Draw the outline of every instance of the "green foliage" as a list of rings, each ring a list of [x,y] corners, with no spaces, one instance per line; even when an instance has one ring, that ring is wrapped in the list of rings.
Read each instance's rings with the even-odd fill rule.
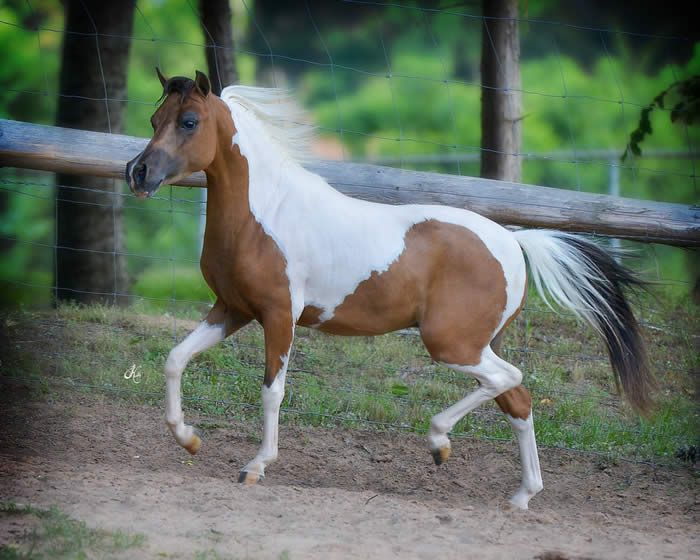
[[[309,72],[302,79],[302,92],[314,105],[314,116],[324,129],[343,130],[341,137],[350,153],[360,157],[393,156],[433,153],[478,152],[480,140],[480,88],[473,84],[453,80],[446,71],[453,63],[450,57],[438,49],[427,49],[419,51],[405,52],[398,50],[392,60],[393,78],[369,76],[353,89],[342,89],[336,97],[329,75],[321,72]],[[521,68],[523,88],[523,153],[610,149],[612,153],[627,143],[626,131],[633,113],[621,100],[634,107],[658,91],[658,85],[672,75],[688,75],[700,65],[700,47],[694,57],[685,67],[667,66],[652,75],[627,67],[623,59],[602,56],[588,70],[571,58],[560,55],[522,61]],[[688,162],[658,160],[648,166],[621,168],[621,193],[626,196],[692,203],[696,196],[694,184],[686,178],[691,172]],[[609,161],[571,161],[552,158],[524,161],[523,180],[528,183],[605,193],[608,183]],[[684,132],[662,121],[657,122],[653,148],[687,150],[688,142]],[[478,174],[478,166],[467,166],[462,173]],[[691,146],[700,135],[690,130]],[[429,169],[454,171],[433,165]]]
[[[275,47],[277,67],[289,71],[290,80],[324,132],[340,140],[352,157],[397,157],[425,154],[478,154],[480,141],[480,91],[478,75],[481,20],[456,16],[461,8],[453,7],[440,14],[387,6],[381,18],[371,18],[357,25],[324,27],[318,36],[291,39]],[[700,141],[698,126],[685,130],[670,118],[690,123],[691,105],[649,108],[649,101],[671,82],[680,93],[697,82],[687,79],[700,73],[700,45],[686,64],[649,64],[664,45],[651,43],[643,48],[619,33],[608,50],[573,29],[560,29],[562,49],[553,49],[549,27],[522,23],[523,153],[549,153],[565,150],[607,149],[618,154],[628,142],[627,132],[637,125],[640,107],[643,113],[642,131],[655,131],[645,142],[645,156],[657,149],[686,150]],[[129,271],[137,296],[205,302],[210,297],[194,272],[199,253],[200,190],[163,187],[156,198],[143,203],[126,195],[124,214]],[[8,87],[0,88],[0,117],[47,123],[53,122],[63,21],[61,5],[47,0],[13,2],[0,7],[0,47],[5,53],[0,78]],[[202,34],[192,3],[172,0],[140,3],[135,15],[128,75],[125,133],[142,136],[151,135],[149,118],[161,93],[154,68],[159,65],[167,75],[193,75],[195,69],[205,69]],[[53,193],[49,186],[16,185],[17,172],[0,170],[0,196],[9,200],[0,218],[0,237],[21,240],[7,243],[2,255],[0,305],[49,303],[53,273]],[[698,202],[692,161],[645,158],[619,167],[621,195],[691,204]],[[609,185],[610,161],[553,157],[524,160],[522,182],[605,193]],[[237,63],[242,83],[254,83],[262,58],[249,50],[251,33],[248,10],[233,6],[238,46]],[[661,271],[662,279],[688,280],[688,262],[680,250],[660,247],[639,268]],[[285,62],[285,48],[293,43],[324,54],[323,64],[332,59],[333,66]],[[478,176],[478,163],[414,165],[404,162],[402,166]],[[557,3],[541,0],[527,4],[529,15],[545,18]],[[21,180],[51,185],[49,176],[22,174]],[[167,285],[176,269],[176,285]],[[576,47],[586,43],[586,53]]]
[[[62,9],[61,4],[47,0],[40,0],[35,2],[23,2],[3,3],[0,7],[0,17],[2,29],[0,33],[0,50],[3,54],[3,60],[0,68],[0,112],[0,118],[8,118],[43,123],[51,123],[55,107],[56,78],[59,64],[58,53],[61,44],[62,18]],[[39,31],[37,27],[47,28]]]
[[[132,292],[135,296],[147,298],[153,307],[167,309],[172,300],[190,300],[194,302],[209,302],[213,304],[215,297],[204,281],[198,266],[187,267],[180,265],[173,265],[170,269],[157,265],[144,270],[139,276],[132,288]]]
[[[636,129],[631,133],[629,142],[621,158],[624,162],[630,150],[636,156],[641,156],[641,149],[639,145],[647,135],[652,134],[650,115],[655,108],[665,109],[666,99],[675,94],[676,99],[670,111],[670,119],[672,123],[679,122],[688,125],[693,125],[700,117],[700,75],[696,75],[687,79],[675,82],[656,96],[652,102],[641,110],[639,123]]]
[[[47,188],[41,180],[37,182],[34,175],[20,170],[5,169],[0,169],[0,188],[5,188],[10,193],[0,191],[0,196],[6,195],[8,208],[0,220],[0,236],[3,249],[0,270],[0,280],[3,284],[3,288],[0,292],[0,307],[25,304],[44,305],[50,301],[50,291],[48,287],[52,285],[53,259],[53,223],[51,219],[53,208],[51,197],[51,189]],[[10,194],[19,191],[25,194]]]

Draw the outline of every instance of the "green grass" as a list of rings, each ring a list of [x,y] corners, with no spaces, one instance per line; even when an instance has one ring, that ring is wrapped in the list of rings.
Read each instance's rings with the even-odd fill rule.
[[[131,290],[135,297],[143,297],[154,310],[167,310],[173,299],[215,303],[215,297],[204,281],[198,266],[173,265],[172,267],[155,266],[142,271]]]
[[[700,367],[695,345],[698,322],[694,306],[685,298],[642,299],[640,307],[640,319],[654,327],[645,330],[653,366],[661,385],[656,407],[650,418],[640,419],[617,394],[603,346],[593,331],[547,309],[536,297],[530,297],[527,310],[510,328],[504,344],[506,358],[524,371],[524,382],[533,394],[537,435],[540,445],[610,453],[624,458],[671,458],[680,446],[698,444],[698,411],[693,399],[692,373]],[[297,332],[284,405],[283,422],[309,425],[411,430],[425,434],[432,416],[476,387],[474,381],[431,361],[416,334],[394,334],[372,338],[330,337],[301,327]],[[21,377],[53,392],[57,383],[87,392],[114,393],[128,400],[163,406],[163,365],[170,349],[196,325],[197,311],[179,309],[177,316],[145,314],[141,308],[125,308],[64,306],[56,311],[18,311],[5,315],[5,327],[12,343],[3,359],[2,376]],[[216,423],[230,417],[260,422],[260,389],[264,359],[262,330],[253,324],[220,345],[193,359],[182,378],[186,408]],[[494,405],[490,404],[469,415],[454,428],[453,435],[511,439],[510,426]],[[141,377],[125,378],[133,371]]]
[[[100,529],[89,528],[84,522],[75,520],[54,507],[47,510],[25,505],[19,505],[12,502],[0,502],[0,519],[12,517],[21,518],[27,525],[27,529],[17,542],[0,545],[0,560],[39,559],[74,559],[119,557],[128,559],[130,549],[141,546],[146,538],[140,534],[131,534],[120,531],[112,532]]]

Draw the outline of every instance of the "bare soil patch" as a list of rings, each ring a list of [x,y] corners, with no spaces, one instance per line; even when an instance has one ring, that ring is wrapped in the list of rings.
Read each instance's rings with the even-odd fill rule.
[[[519,468],[516,445],[476,440],[457,440],[449,463],[434,467],[423,438],[412,434],[281,426],[280,456],[263,483],[252,488],[236,484],[238,469],[255,454],[262,425],[200,418],[194,422],[204,429],[204,446],[195,458],[178,447],[167,432],[161,410],[98,396],[73,394],[36,398],[20,386],[0,385],[1,434],[0,439],[0,499],[42,507],[56,506],[92,527],[145,534],[146,542],[129,557],[216,558],[524,558],[683,558],[698,557],[698,472],[690,467],[664,467],[611,461],[601,457],[556,450],[541,450],[545,491],[533,500],[529,512],[509,511],[506,498],[518,486]],[[0,517],[0,544],[16,541],[21,528]]]

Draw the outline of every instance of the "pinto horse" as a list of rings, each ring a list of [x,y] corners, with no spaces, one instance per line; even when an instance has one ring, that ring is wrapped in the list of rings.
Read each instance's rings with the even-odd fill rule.
[[[623,294],[623,288],[637,285],[637,279],[594,243],[579,236],[547,230],[509,230],[469,210],[427,205],[382,205],[347,197],[301,166],[296,156],[300,136],[280,124],[285,112],[276,90],[231,86],[214,96],[208,78],[198,71],[194,80],[182,77],[165,78],[158,69],[164,100],[151,118],[154,134],[147,147],[126,166],[126,178],[135,196],[149,198],[160,186],[204,169],[207,177],[208,195],[201,271],[217,299],[204,321],[169,353],[166,363],[166,422],[178,443],[194,455],[202,441],[184,418],[181,403],[181,376],[189,360],[256,319],[264,329],[266,363],[262,391],[265,424],[259,453],[240,471],[239,483],[255,484],[278,455],[278,422],[290,352],[297,324],[338,335],[376,335],[416,326],[432,359],[479,381],[476,389],[432,419],[427,440],[436,464],[447,461],[451,447],[448,432],[469,412],[493,398],[507,416],[518,439],[522,469],[522,484],[509,501],[526,510],[530,499],[543,488],[535,438],[530,393],[521,385],[522,373],[498,355],[501,334],[522,309],[526,298],[527,260],[534,285],[540,293],[588,321],[605,339],[614,372],[635,409],[647,410],[652,383],[637,323]]]

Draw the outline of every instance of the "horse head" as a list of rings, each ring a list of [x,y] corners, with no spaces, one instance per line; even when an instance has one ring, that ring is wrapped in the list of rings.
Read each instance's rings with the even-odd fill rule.
[[[163,87],[162,102],[151,118],[154,134],[146,148],[126,165],[126,179],[133,193],[141,198],[151,197],[162,184],[174,182],[194,172],[205,169],[214,161],[217,145],[217,125],[212,103],[211,85],[206,75],[197,70],[195,80],[179,76],[168,79],[156,68],[158,76]]]

